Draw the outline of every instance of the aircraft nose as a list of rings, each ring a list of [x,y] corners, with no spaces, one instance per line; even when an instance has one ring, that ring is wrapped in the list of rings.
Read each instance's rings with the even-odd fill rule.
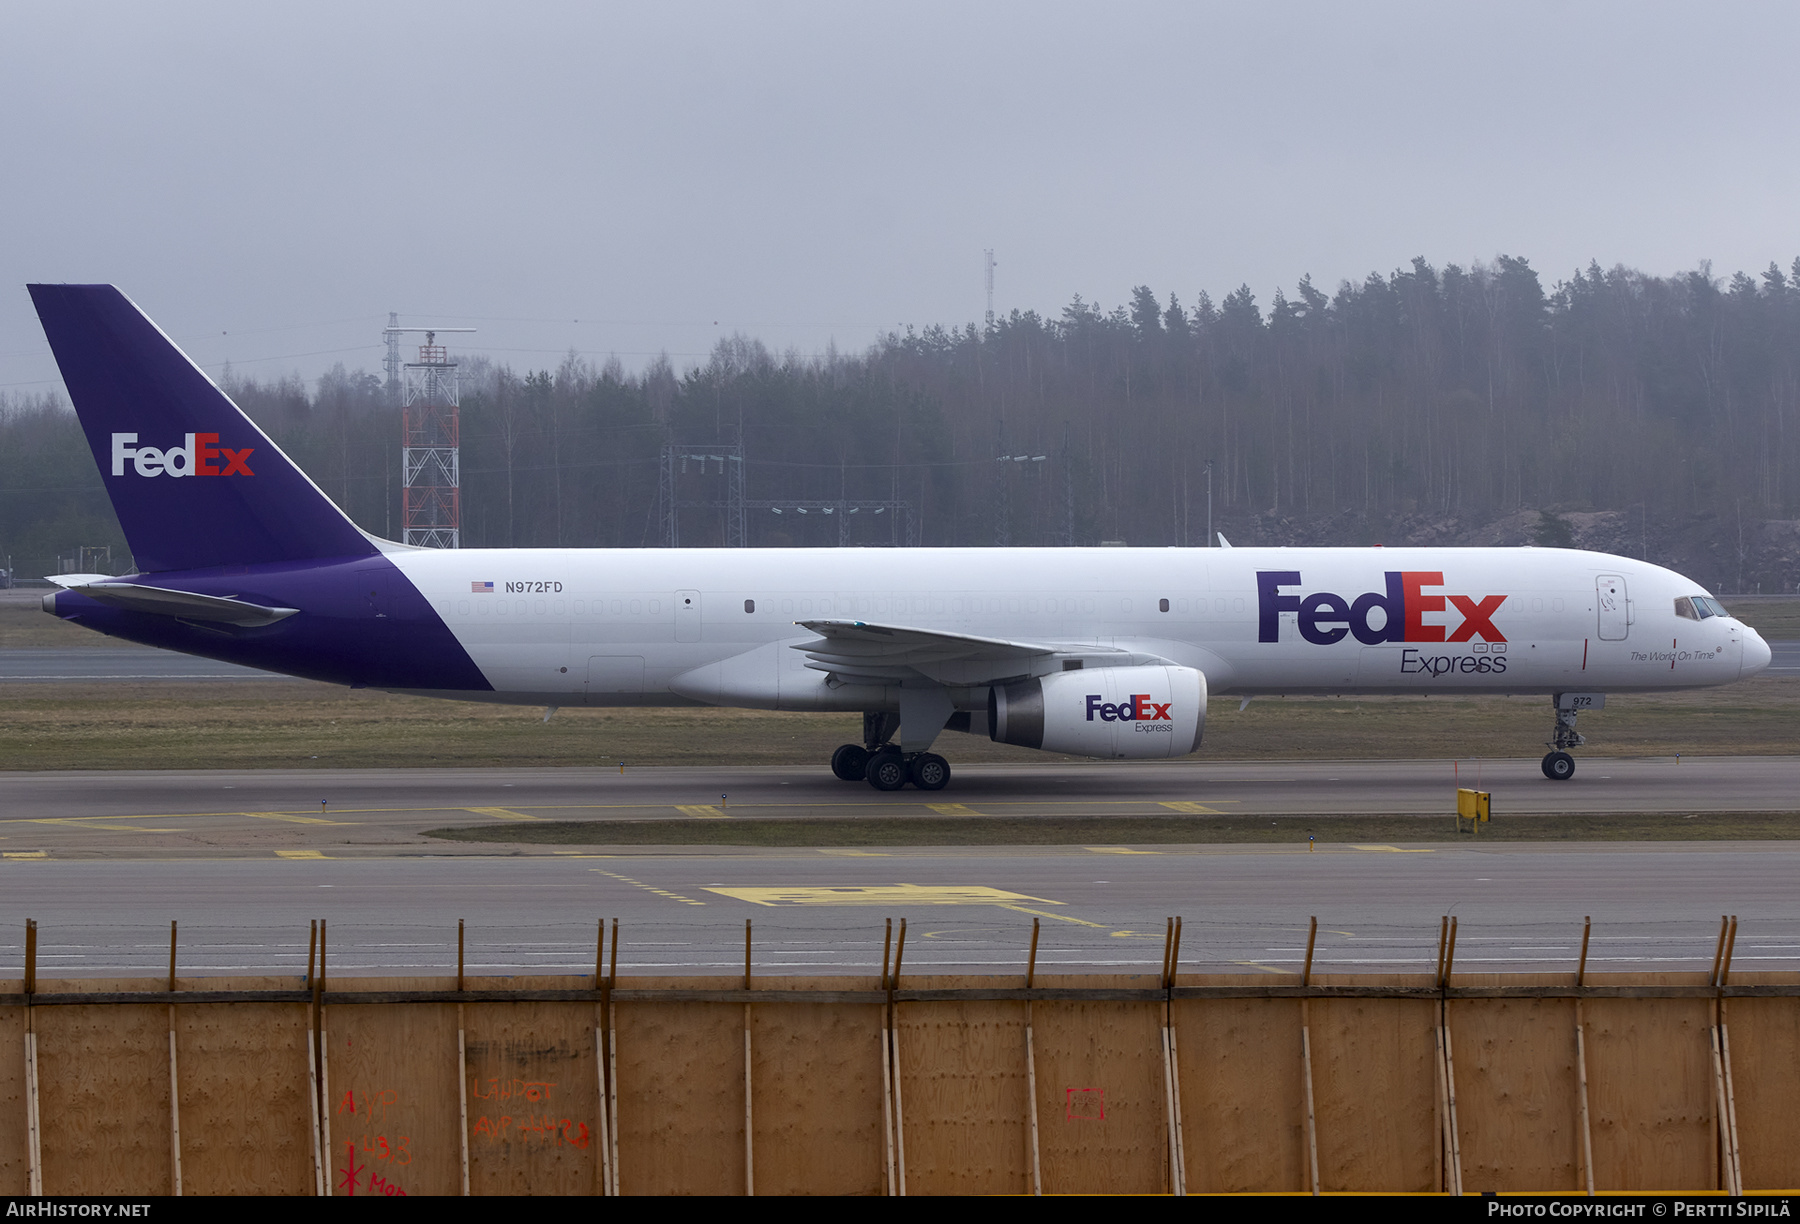
[[[1740,678],[1751,676],[1769,667],[1772,661],[1772,650],[1763,638],[1756,631],[1746,629],[1742,649]]]

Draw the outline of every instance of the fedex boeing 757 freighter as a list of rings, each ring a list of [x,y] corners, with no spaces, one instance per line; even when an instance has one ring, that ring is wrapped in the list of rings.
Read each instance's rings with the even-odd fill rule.
[[[322,681],[422,695],[547,706],[701,705],[863,713],[863,740],[835,751],[832,771],[883,790],[944,788],[951,768],[932,748],[944,729],[984,734],[999,742],[1096,758],[1172,758],[1200,747],[1209,695],[1538,693],[1553,698],[1545,777],[1571,778],[1578,712],[1602,707],[1607,694],[1725,685],[1767,667],[1771,649],[1694,582],[1664,568],[1616,556],[1560,549],[1362,548],[759,550],[414,549],[359,530],[135,305],[110,285],[34,285],[29,289],[140,572],[130,576],[62,575],[45,611],[118,638]]]

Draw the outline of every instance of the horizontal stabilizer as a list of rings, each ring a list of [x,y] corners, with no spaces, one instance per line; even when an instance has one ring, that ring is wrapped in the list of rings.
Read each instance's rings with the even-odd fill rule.
[[[269,625],[296,614],[300,609],[262,606],[234,598],[208,595],[132,583],[100,582],[73,584],[64,581],[59,583],[66,589],[106,605],[129,611],[190,620],[250,627]]]

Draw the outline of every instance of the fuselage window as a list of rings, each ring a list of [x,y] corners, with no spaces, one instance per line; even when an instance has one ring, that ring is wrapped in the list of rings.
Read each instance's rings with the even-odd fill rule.
[[[744,610],[746,614],[753,614],[755,610],[755,601],[752,599],[746,599],[744,602]]]
[[[459,601],[458,606],[458,614],[466,617],[469,613],[469,601]]]
[[[1703,620],[1717,614],[1711,600],[1704,597],[1694,597],[1691,602],[1697,613],[1697,619]]]
[[[1677,616],[1685,619],[1694,620],[1700,619],[1691,600],[1685,597],[1674,600],[1674,611]]]
[[[1170,601],[1166,598],[1161,598],[1158,602],[1159,611],[1165,613],[1170,612]]]

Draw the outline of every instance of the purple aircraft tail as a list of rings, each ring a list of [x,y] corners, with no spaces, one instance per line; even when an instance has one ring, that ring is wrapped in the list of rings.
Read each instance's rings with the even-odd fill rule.
[[[30,285],[29,290],[139,570],[153,572],[373,555],[378,548],[130,300],[110,285]]]

